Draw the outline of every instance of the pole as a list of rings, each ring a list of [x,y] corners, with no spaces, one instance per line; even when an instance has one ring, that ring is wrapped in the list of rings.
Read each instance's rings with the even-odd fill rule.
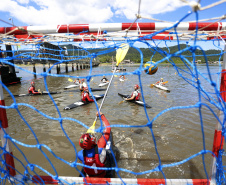
[[[212,164],[210,178],[211,179],[210,184],[216,184],[216,174],[217,170],[216,168],[217,164],[216,161],[219,154],[219,150],[223,149],[224,141],[224,137],[222,133],[222,127],[220,123],[218,122],[217,121],[215,128],[214,140],[213,145],[213,152],[216,156],[215,158],[213,155]],[[225,103],[226,101],[226,91],[225,93],[226,85],[226,43],[225,45],[224,52],[222,69],[221,78],[220,93],[222,98]],[[224,123],[225,115],[223,111],[219,111],[218,115],[221,122],[222,123]]]
[[[6,147],[4,149],[5,154],[4,155],[6,167],[6,169],[11,177],[14,177],[16,174],[14,160],[12,151],[10,145],[10,140],[5,136],[7,136],[9,132],[8,127],[8,123],[6,111],[4,108],[0,108],[0,121],[1,125],[0,132],[2,144],[2,147]],[[3,93],[3,89],[1,83],[0,85],[0,104],[1,106],[5,106],[4,98]],[[1,72],[0,75],[0,80],[2,83],[1,76]]]

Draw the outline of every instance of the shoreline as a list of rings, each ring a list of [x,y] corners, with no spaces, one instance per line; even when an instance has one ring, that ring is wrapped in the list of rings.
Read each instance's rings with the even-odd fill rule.
[[[123,64],[119,65],[119,68],[127,67],[140,66],[140,63],[135,63],[133,64]],[[32,64],[15,64],[16,66],[21,67],[33,67],[34,65]],[[50,66],[47,64],[44,65],[44,64],[37,63],[39,64],[35,64],[35,67],[41,67],[46,66],[44,67],[48,67]],[[101,63],[96,67],[103,66],[112,66],[112,64],[110,63]],[[207,64],[212,65],[219,65],[219,63],[215,62],[210,62]],[[160,65],[158,66],[165,65],[172,65],[169,63],[162,63],[157,65]],[[63,63],[59,65],[64,66],[65,66],[65,63]],[[206,64],[204,63],[195,63],[198,64]],[[71,65],[72,64],[68,64],[69,68]],[[175,63],[178,64],[184,64],[182,63]],[[52,64],[50,65],[51,67],[52,65]]]

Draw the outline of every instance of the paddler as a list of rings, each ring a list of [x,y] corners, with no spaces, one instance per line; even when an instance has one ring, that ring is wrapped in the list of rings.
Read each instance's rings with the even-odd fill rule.
[[[79,85],[81,82],[78,77],[74,82],[74,83]]]
[[[103,77],[101,80],[102,84],[103,83],[109,82],[107,78],[104,76]]]
[[[35,84],[32,80],[31,85],[28,90],[28,93],[31,94],[42,94],[40,92],[35,90]]]
[[[119,78],[123,80],[125,80],[125,76],[123,75],[122,74]]]
[[[109,122],[108,122],[103,113],[100,112],[100,116],[106,129],[104,129],[102,137],[96,142],[96,139],[94,135],[89,133],[83,134],[79,140],[79,143],[80,147],[84,150],[79,151],[78,153],[78,157],[82,162],[85,165],[93,167],[107,167],[109,166],[109,162],[107,159],[106,144],[108,140],[109,142],[110,136],[111,128],[106,126],[110,126]],[[107,174],[106,170],[93,169],[84,167],[82,171],[83,175],[86,177],[107,177]],[[98,116],[98,112],[97,111],[96,116]]]
[[[88,87],[84,79],[82,79],[80,85],[80,91],[82,92],[86,86],[87,87]]]
[[[163,81],[163,78],[161,78],[160,81],[156,82],[155,85],[157,84],[161,85],[165,85]]]
[[[82,93],[82,101],[85,102],[94,102],[94,100],[90,98],[89,94],[89,90],[88,87],[84,87],[84,91]]]
[[[140,100],[140,96],[141,94],[138,89],[139,89],[139,85],[137,84],[135,84],[134,87],[134,91],[131,96],[130,98],[125,98],[125,100],[130,100],[139,101]]]

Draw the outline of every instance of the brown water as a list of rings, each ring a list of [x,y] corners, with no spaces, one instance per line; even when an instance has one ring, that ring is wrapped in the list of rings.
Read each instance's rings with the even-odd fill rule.
[[[178,162],[187,158],[197,153],[203,149],[203,142],[198,108],[181,109],[171,110],[164,113],[153,122],[153,131],[157,148],[155,146],[151,132],[148,127],[138,128],[130,128],[127,126],[142,126],[146,124],[166,108],[194,105],[198,102],[198,91],[177,74],[174,68],[167,65],[162,65],[156,74],[151,76],[142,72],[141,78],[145,102],[153,107],[147,110],[148,119],[143,107],[127,102],[121,102],[122,98],[117,93],[131,94],[134,84],[138,84],[138,76],[134,75],[126,76],[127,80],[121,83],[117,77],[114,78],[108,94],[101,110],[106,116],[111,125],[123,125],[123,127],[112,127],[114,142],[120,153],[117,157],[118,161],[118,167],[135,172],[142,172],[154,169],[160,164],[156,152],[160,155],[162,165]],[[76,169],[68,165],[70,163],[76,160],[76,152],[72,145],[73,142],[79,152],[80,148],[78,143],[80,136],[88,129],[80,125],[83,123],[90,128],[95,118],[95,114],[97,110],[95,104],[91,104],[67,111],[63,110],[65,106],[74,102],[81,98],[81,94],[72,92],[64,92],[63,87],[72,84],[68,81],[68,77],[50,77],[46,80],[50,91],[61,91],[61,94],[56,94],[52,96],[54,104],[49,96],[30,96],[16,98],[15,102],[4,89],[4,93],[6,105],[13,105],[13,103],[18,103],[18,110],[27,123],[24,122],[16,109],[8,109],[7,112],[10,132],[10,136],[20,142],[24,143],[27,147],[16,144],[26,156],[26,160],[17,147],[13,146],[13,152],[15,156],[23,162],[25,166],[29,163],[36,164],[45,169],[54,175],[57,172],[59,176],[78,176]],[[166,168],[162,169],[167,178],[177,178],[181,179],[190,178],[206,178],[201,155],[189,161],[176,167]],[[208,108],[204,106],[201,108],[205,138],[205,146],[207,150],[212,150],[213,139],[216,120]],[[24,71],[19,70],[18,76],[23,76],[21,84],[8,87],[10,91],[14,94],[26,93],[32,79],[33,75]],[[160,172],[148,173],[138,176],[125,172],[120,172],[121,177],[154,178],[164,178]],[[170,94],[155,88],[150,88],[150,84],[154,83],[160,79],[162,76],[165,81],[169,81],[165,86],[171,90]],[[110,73],[111,66],[98,67],[93,69],[92,74],[97,74]],[[45,90],[44,80],[38,76],[34,80],[36,84],[36,89]],[[68,75],[77,76],[84,76],[88,75],[89,69],[67,73]],[[204,159],[207,171],[208,173],[211,165],[211,154],[206,154]],[[203,87],[207,92],[213,92],[213,88],[211,88],[207,81],[200,77]],[[102,76],[96,76],[90,84],[92,88],[97,88]],[[41,146],[41,151],[34,147],[37,143],[44,144],[55,153],[55,157],[45,148]],[[14,163],[19,172],[24,173],[24,168],[18,160]],[[199,64],[198,68],[207,77],[205,66]],[[216,113],[217,109],[203,98],[202,103],[207,103]],[[218,66],[211,66],[211,72],[215,73],[218,72]],[[37,174],[47,175],[36,166],[35,170]],[[135,71],[138,67],[126,67],[127,72]],[[193,78],[181,70],[183,76],[191,80]],[[41,111],[41,114],[30,108],[29,105]],[[41,72],[43,68],[39,67],[36,72]],[[68,164],[63,163],[58,158],[65,160]],[[63,118],[62,124],[56,119]],[[33,67],[26,67],[26,69],[31,71]],[[217,75],[213,75],[214,80],[217,81]],[[93,93],[96,94],[103,94],[103,91]],[[70,138],[71,142],[66,138],[65,133]],[[36,140],[32,132],[34,132],[38,140]],[[52,167],[49,160],[54,166],[56,171]],[[179,66],[187,71],[183,65]],[[71,118],[78,120],[79,123],[73,120]],[[54,69],[51,74],[55,74]],[[49,116],[54,119],[48,119]],[[97,103],[101,103],[100,99]],[[50,159],[46,159],[45,155]],[[210,95],[217,98],[212,94]]]

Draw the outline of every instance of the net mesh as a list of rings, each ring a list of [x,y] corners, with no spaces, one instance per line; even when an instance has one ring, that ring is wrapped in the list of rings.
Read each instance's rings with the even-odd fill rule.
[[[13,44],[12,57],[6,55],[7,51],[3,51],[4,57],[0,59],[3,66],[8,65],[13,66],[24,75],[22,84],[28,84],[31,76],[36,75],[39,82],[47,92],[51,90],[50,84],[56,87],[57,82],[60,82],[59,88],[63,88],[68,79],[85,78],[89,88],[93,85],[93,79],[98,79],[104,75],[110,78],[112,74],[111,70],[100,71],[93,66],[100,57],[108,55],[115,56],[115,51],[125,42],[140,55],[140,64],[128,71],[114,73],[117,76],[124,75],[128,78],[134,78],[139,83],[142,102],[149,104],[150,99],[145,91],[148,81],[143,80],[170,73],[176,75],[178,81],[173,81],[179,85],[188,84],[183,90],[192,93],[192,100],[172,106],[165,106],[166,108],[160,109],[154,113],[143,107],[142,111],[145,118],[140,124],[126,124],[122,121],[117,124],[106,116],[111,125],[112,130],[119,134],[123,128],[132,132],[124,135],[123,142],[127,144],[131,142],[131,149],[135,150],[134,142],[129,136],[135,132],[135,136],[141,132],[149,132],[148,140],[144,139],[145,145],[142,152],[146,152],[146,148],[153,148],[152,153],[148,155],[153,157],[154,161],[143,159],[145,163],[150,163],[149,169],[147,165],[138,171],[128,167],[130,158],[134,166],[145,164],[138,158],[142,158],[142,154],[132,151],[132,157],[122,156],[120,160],[129,160],[124,163],[117,159],[115,150],[111,149],[115,163],[115,167],[106,170],[115,170],[117,178],[124,182],[122,177],[145,178],[150,178],[154,177],[168,179],[169,170],[173,169],[174,173],[179,173],[180,177],[171,175],[175,178],[184,178],[183,173],[178,172],[188,165],[191,169],[197,157],[199,162],[198,168],[202,169],[202,174],[199,178],[210,179],[209,173],[212,163],[212,146],[207,146],[214,139],[212,134],[210,138],[208,133],[214,134],[215,123],[219,122],[222,127],[222,135],[225,135],[224,121],[220,120],[218,116],[219,111],[225,112],[225,103],[220,93],[220,81],[222,73],[222,62],[225,51],[223,51],[225,31],[197,31],[185,33],[177,31],[178,24],[193,13],[188,14],[176,24],[153,33],[147,33],[141,37],[123,33],[123,41],[117,41],[122,33],[116,32],[106,41],[110,33],[100,34],[95,37],[85,32],[81,32],[77,35],[52,36],[48,35],[42,35],[42,42],[40,42],[40,36],[26,39],[16,39],[12,36],[1,35],[1,41],[5,44]],[[4,91],[6,106],[0,106],[1,110],[6,108],[9,121],[9,134],[3,129],[6,144],[1,149],[1,183],[6,184],[8,180],[13,184],[27,184],[35,175],[36,183],[45,184],[38,176],[47,175],[62,183],[71,184],[66,180],[61,178],[63,171],[67,169],[78,176],[85,164],[79,163],[77,155],[79,150],[78,139],[90,126],[91,121],[100,105],[95,101],[96,110],[91,109],[93,113],[88,121],[78,115],[72,116],[76,111],[64,112],[59,104],[65,99],[49,94],[43,99],[19,99],[14,96],[15,92],[12,86],[6,86],[1,82]],[[159,122],[163,123],[169,120],[179,114],[183,114],[181,121],[188,120],[195,116],[193,123],[199,131],[198,135],[201,141],[197,141],[199,144],[195,152],[188,149],[194,147],[194,143],[189,142],[191,135],[187,136],[184,131],[185,142],[180,147],[187,145],[188,154],[184,154],[185,158],[178,160],[163,161],[163,152],[170,153],[168,157],[172,157],[171,149],[177,148],[179,154],[176,138],[170,145],[170,149],[162,144],[162,151],[158,145],[159,137],[155,129]],[[56,66],[64,65],[68,63],[86,65],[91,67],[84,72],[77,70],[73,73],[63,73],[57,74],[55,70]],[[7,169],[13,167],[6,163],[4,156],[8,153],[7,142],[11,142],[14,155],[10,154],[14,159],[16,173],[21,175],[21,179],[14,180]],[[225,184],[224,150],[222,147],[217,158],[217,172],[216,179],[218,184]],[[51,64],[45,72],[33,72],[25,66],[10,63],[11,60],[25,62]],[[159,67],[157,73],[151,76],[145,73],[144,64],[147,60],[145,53],[137,46],[141,46],[147,49],[150,61],[154,61]],[[218,52],[209,53],[200,46],[200,41],[211,45]],[[97,134],[102,135],[105,128],[100,120],[100,124],[96,130]],[[70,46],[64,42],[73,42],[77,39],[84,40],[75,46]],[[213,67],[208,61],[218,58],[218,62]],[[177,49],[172,51],[170,45],[177,44]],[[153,40],[154,36],[161,36],[161,40]],[[45,105],[45,100],[48,108],[44,109],[38,105]],[[177,122],[174,126],[177,130],[181,125]],[[196,59],[202,60],[201,68]],[[163,128],[163,134],[170,132]],[[152,100],[152,108],[157,104]],[[57,142],[48,142],[56,138]],[[92,97],[95,93],[90,89]],[[110,113],[111,107],[105,111]],[[171,42],[171,37],[177,38]],[[21,128],[17,133],[15,128]],[[120,140],[114,146],[119,146]],[[50,42],[54,45],[47,46]],[[134,81],[129,81],[132,86]],[[110,94],[106,99],[111,99]],[[65,79],[62,83],[59,79]],[[20,92],[25,91],[18,88]],[[74,101],[74,97],[69,101]],[[79,130],[74,132],[69,130]],[[35,121],[39,124],[34,125]],[[183,39],[188,41],[184,43]],[[206,133],[207,129],[211,131]]]

